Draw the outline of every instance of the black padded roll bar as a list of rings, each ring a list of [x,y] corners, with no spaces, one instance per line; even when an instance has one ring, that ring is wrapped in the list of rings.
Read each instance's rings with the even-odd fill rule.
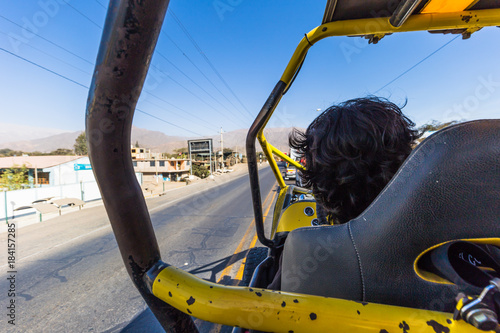
[[[86,132],[92,168],[101,192],[104,204],[112,226],[122,257],[130,277],[152,311],[167,332],[196,332],[197,330],[190,317],[153,296],[144,280],[145,273],[161,259],[159,249],[143,194],[135,176],[130,152],[132,119],[158,38],[169,1],[165,0],[138,1],[130,0],[111,0],[107,15],[96,64],[87,102],[86,123]]]
[[[283,95],[286,87],[286,83],[282,81],[279,81],[271,93],[251,127],[247,135],[246,142],[247,161],[248,165],[250,182],[257,235],[260,242],[267,247],[275,247],[274,242],[266,237],[264,231],[264,224],[260,191],[257,160],[255,143],[259,132],[264,129],[265,126]]]

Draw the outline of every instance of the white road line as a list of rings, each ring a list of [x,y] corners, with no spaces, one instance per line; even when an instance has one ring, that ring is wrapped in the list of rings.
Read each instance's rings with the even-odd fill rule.
[[[111,225],[106,225],[104,226],[99,228],[91,231],[87,233],[76,237],[58,244],[46,249],[37,252],[32,254],[16,260],[16,263],[31,257],[42,254],[51,250],[59,247],[79,239],[87,236],[91,234],[111,227]],[[1,266],[0,265],[0,269],[8,266],[8,264],[6,264]]]

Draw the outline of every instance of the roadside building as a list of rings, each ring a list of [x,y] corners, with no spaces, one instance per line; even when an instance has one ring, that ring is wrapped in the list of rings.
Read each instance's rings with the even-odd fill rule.
[[[162,153],[152,153],[149,149],[132,147],[131,150],[133,166],[136,173],[140,173],[142,176],[142,182],[167,181],[178,181],[189,176],[190,172],[190,160],[188,159],[164,158]]]
[[[132,146],[131,151],[132,160],[137,160],[135,159],[143,160],[147,157],[155,156],[159,155],[161,154],[159,154],[151,153],[150,149],[134,147],[133,148]]]
[[[0,175],[7,169],[26,167],[28,174],[29,183],[30,187],[53,186],[80,183],[82,182],[95,181],[91,168],[89,158],[85,156],[64,156],[60,155],[50,156],[24,156],[0,157]]]

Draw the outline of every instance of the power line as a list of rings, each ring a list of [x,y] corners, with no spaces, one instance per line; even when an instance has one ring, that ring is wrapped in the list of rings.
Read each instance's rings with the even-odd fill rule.
[[[229,103],[233,106],[235,110],[238,110],[243,116],[247,116],[242,113],[238,109],[227,97],[213,82],[212,80],[208,78],[205,74],[191,59],[175,42],[169,35],[163,32],[163,33],[172,43],[186,58],[200,73]],[[231,111],[226,108],[230,113]]]
[[[161,72],[165,74],[173,81],[183,88],[187,90],[196,97],[209,106],[216,111],[220,113],[220,112],[200,98],[186,88],[176,81],[172,79],[169,75],[160,70],[158,67],[153,65],[153,66]],[[66,4],[73,9],[78,13],[84,17],[102,30],[103,28],[99,25],[96,23],[85,14],[77,9],[66,2]]]
[[[223,116],[226,116],[203,99],[181,84],[177,81],[175,80],[169,75],[164,72],[159,68],[155,65],[151,65],[159,71],[164,74],[175,83],[187,91],[214,110]],[[86,18],[97,26],[102,30],[102,27],[97,24],[91,19],[86,15],[72,6],[68,4],[71,8],[72,8],[78,13]],[[158,51],[156,51],[159,55],[166,59],[166,57]],[[240,126],[238,124],[234,123],[234,121],[230,120],[234,124],[238,126]],[[187,111],[183,110],[183,111],[187,113]]]
[[[7,21],[17,26],[31,34],[32,34],[38,37],[55,46],[69,53],[78,58],[91,65],[95,65],[93,63],[89,61],[61,46],[49,40],[44,37],[37,34],[16,23],[5,17],[0,14],[0,18],[2,18]]]
[[[76,8],[72,5],[67,2],[65,1],[67,0],[63,0],[64,3],[78,13],[85,18],[90,22],[102,30],[104,28],[101,26],[85,14]]]
[[[192,131],[180,126],[176,125],[161,118],[155,116],[151,114],[136,108],[135,110],[147,115],[151,117],[166,123],[178,128],[186,131],[201,137],[202,135],[198,133]]]
[[[444,44],[434,51],[424,58],[408,69],[386,84],[373,93],[375,94],[378,93],[378,92],[391,84],[409,72],[422,63],[429,58],[448,45],[459,37],[461,36],[459,35],[458,35],[452,39]]]
[[[189,80],[201,90],[207,94],[213,100],[219,105],[222,107],[232,115],[234,116],[234,114],[224,105],[211,94],[208,92],[201,86],[195,81],[185,73],[171,61],[164,55],[159,51],[157,49],[156,53],[160,56],[172,66]],[[241,121],[243,121],[239,118],[235,118],[237,119]],[[246,126],[246,124],[243,125]]]
[[[211,105],[201,98],[195,94],[190,90],[177,81],[175,80],[169,75],[163,71],[157,66],[155,65],[151,65],[160,72],[165,75],[171,80],[178,85],[187,91],[202,102],[207,105],[211,108],[216,112],[223,116],[225,116],[224,114]],[[238,126],[237,124],[233,122],[234,124]]]
[[[15,54],[11,52],[0,47],[0,50],[5,52],[9,54],[27,62],[38,67],[47,71],[51,73],[67,80],[84,88],[89,89],[88,87],[63,75],[62,75],[47,68],[31,61],[25,58]]]
[[[95,64],[83,58],[77,54],[72,52],[69,50],[41,36],[30,31],[16,23],[5,17],[1,15],[0,16],[0,17],[17,26],[24,30],[25,30],[57,47],[83,60],[93,66],[95,66]],[[48,55],[47,53],[38,49],[31,45],[26,44],[29,46],[39,51]],[[53,56],[50,57],[52,57],[59,60],[71,66],[71,65],[63,60],[60,59]],[[26,59],[26,61],[30,62],[39,67],[43,68],[43,66],[41,66]],[[13,55],[17,57],[21,58],[23,57],[17,56],[18,55],[12,53],[12,56]],[[63,76],[55,72],[53,73],[57,75],[63,77]],[[11,36],[10,37],[17,39],[15,40],[19,40],[18,38]],[[44,68],[45,69],[51,72],[53,72],[51,70]],[[157,97],[153,94],[149,93],[151,95],[155,97]],[[181,110],[185,112],[187,112],[185,110],[178,108]],[[169,104],[175,107],[176,106],[170,103]],[[72,81],[73,82],[74,81],[68,78],[68,80]],[[75,83],[80,85],[80,84],[75,81]],[[7,51],[6,52],[10,53],[12,52]],[[91,74],[89,73],[85,73],[89,75]],[[167,101],[161,100],[165,102]]]
[[[13,53],[0,47],[0,50],[31,64],[64,79],[73,83],[88,90],[90,88],[89,87],[82,84],[65,76],[47,68],[34,62]],[[202,136],[201,134],[197,133],[185,128],[178,125],[176,125],[163,119],[155,116],[151,114],[136,108],[135,110],[166,123],[178,128],[194,134],[198,136]]]
[[[183,25],[181,22],[174,13],[173,11],[169,11],[172,16],[191,42],[216,74],[226,87],[240,104],[248,113],[251,117],[255,117],[252,114],[245,106],[231,88],[220,74],[206,55],[198,45],[194,39]]]
[[[107,10],[107,7],[100,2],[101,1],[95,0],[96,4],[97,3],[103,8]]]
[[[181,109],[180,110],[186,114],[187,114],[199,121],[200,120],[199,116],[197,116],[185,110]],[[204,125],[201,125],[201,126],[210,130],[212,130],[217,127],[216,125],[204,120],[204,122],[214,127],[210,128]],[[161,109],[165,109],[164,108],[150,101],[146,100],[145,102],[147,102]],[[171,104],[161,99],[160,100],[168,104]],[[151,96],[158,98],[156,96],[152,95]]]
[[[66,62],[66,61],[54,56],[53,55],[42,50],[29,44],[26,44],[26,46],[30,47],[36,50],[41,53],[46,55],[63,63],[73,68],[78,70],[83,73],[88,75],[92,75],[90,73],[78,67],[71,64],[72,63]],[[0,31],[1,34],[8,35],[8,34],[2,31]],[[11,36],[11,37],[16,39],[16,40],[20,41],[20,39]]]

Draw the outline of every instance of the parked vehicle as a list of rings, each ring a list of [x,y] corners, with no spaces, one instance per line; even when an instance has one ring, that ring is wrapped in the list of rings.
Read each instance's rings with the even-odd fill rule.
[[[296,167],[292,165],[288,165],[286,168],[284,175],[284,179],[286,180],[291,179],[296,179],[296,175],[297,171]]]

